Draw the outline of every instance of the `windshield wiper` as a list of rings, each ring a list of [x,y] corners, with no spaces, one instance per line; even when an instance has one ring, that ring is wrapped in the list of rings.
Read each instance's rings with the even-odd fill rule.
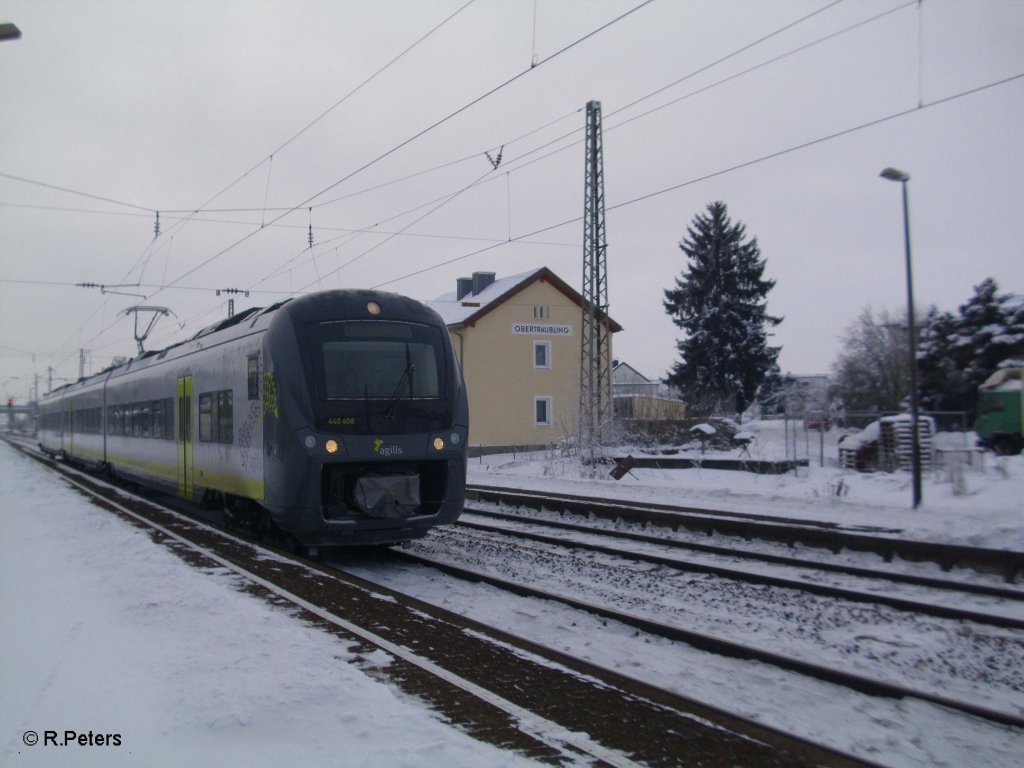
[[[385,418],[390,420],[395,418],[400,394],[403,387],[408,381],[410,398],[412,395],[412,376],[415,371],[415,364],[410,360],[409,347],[406,343],[405,348],[407,365],[393,393],[389,399],[389,403],[385,411]]]

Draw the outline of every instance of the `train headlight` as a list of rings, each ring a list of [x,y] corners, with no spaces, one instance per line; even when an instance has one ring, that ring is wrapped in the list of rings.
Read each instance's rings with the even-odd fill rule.
[[[460,434],[456,432],[452,432],[449,439],[453,446],[458,446],[461,440]]]
[[[433,446],[435,450],[440,451],[444,450],[445,444],[444,439],[440,437],[435,437],[433,441]]]
[[[335,454],[339,449],[339,445],[337,441],[333,439],[328,439],[325,443],[325,449],[328,454]]]
[[[316,444],[316,438],[312,435],[307,435],[303,441],[304,446],[308,449],[313,449]]]
[[[381,308],[379,304],[374,301],[369,301],[366,306],[368,313],[375,316],[380,314]]]

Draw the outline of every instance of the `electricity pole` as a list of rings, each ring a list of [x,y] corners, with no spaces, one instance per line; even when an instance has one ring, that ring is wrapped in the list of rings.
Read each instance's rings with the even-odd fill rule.
[[[608,442],[612,412],[611,359],[611,335],[608,307],[603,160],[601,118],[601,105],[598,100],[587,103],[586,120],[584,219],[582,299],[579,420],[579,444],[581,456],[588,452],[592,458],[595,445]]]

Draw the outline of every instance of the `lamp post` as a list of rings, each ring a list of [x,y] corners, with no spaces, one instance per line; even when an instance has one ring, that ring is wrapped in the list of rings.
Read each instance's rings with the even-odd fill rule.
[[[912,481],[913,509],[918,508],[921,502],[922,494],[920,443],[919,430],[919,411],[916,354],[916,335],[914,311],[910,237],[907,182],[911,179],[908,173],[890,167],[883,170],[880,175],[884,179],[901,182],[902,188],[905,252],[909,348],[912,457]]]

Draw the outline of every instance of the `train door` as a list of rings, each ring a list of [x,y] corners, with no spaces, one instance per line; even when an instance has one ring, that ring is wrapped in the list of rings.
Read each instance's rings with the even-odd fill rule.
[[[177,471],[178,493],[180,497],[191,500],[193,496],[194,485],[193,470],[192,399],[193,401],[192,376],[186,376],[178,379],[177,384],[177,400],[178,426],[176,439],[177,445]]]

